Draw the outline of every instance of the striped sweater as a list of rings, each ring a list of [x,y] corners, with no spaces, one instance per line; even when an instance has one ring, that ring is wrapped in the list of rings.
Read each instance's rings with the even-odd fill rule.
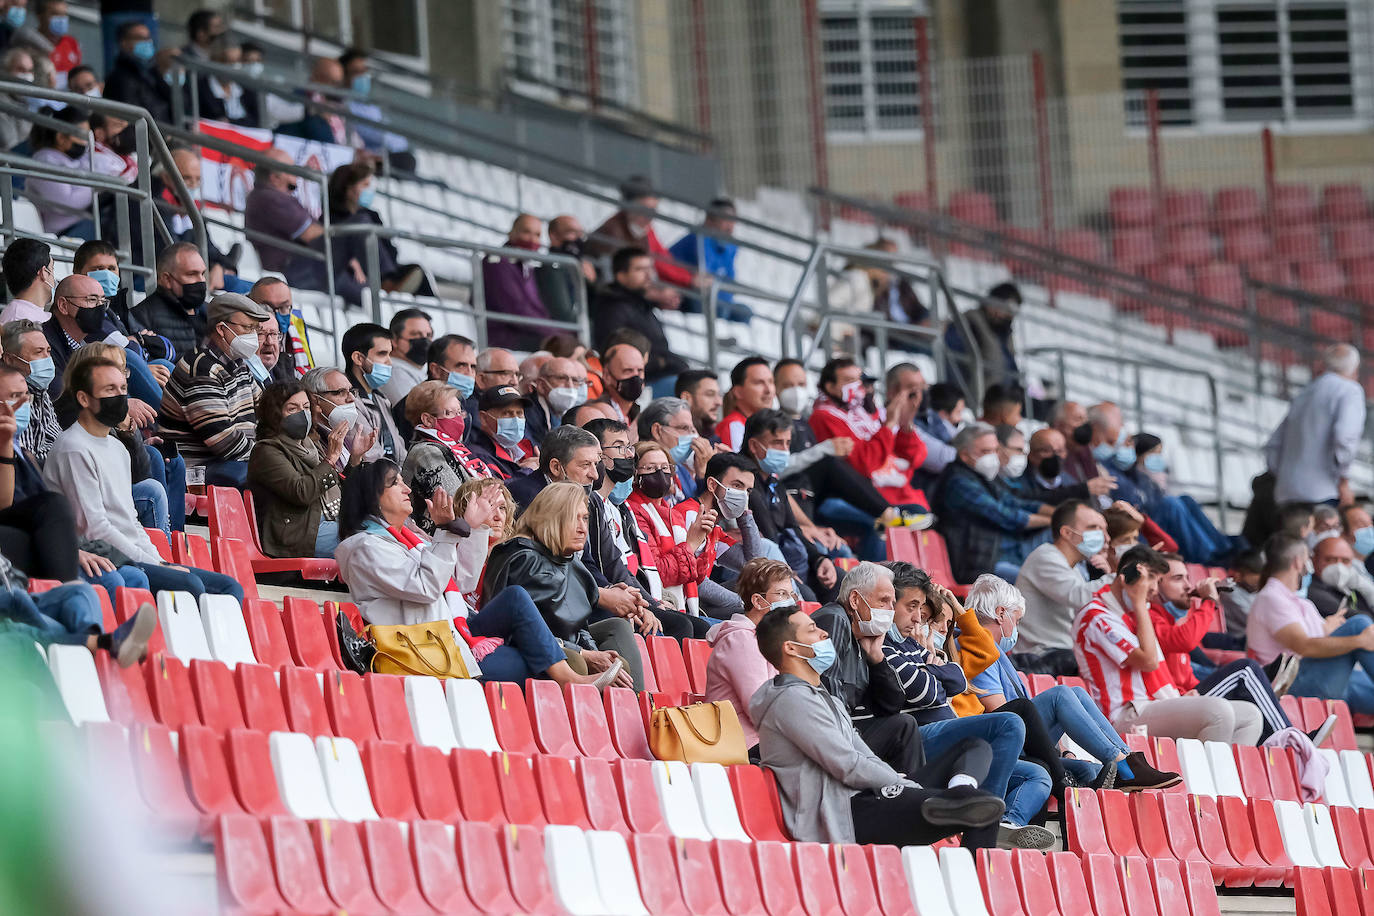
[[[214,461],[247,461],[254,443],[256,422],[255,403],[262,389],[243,360],[228,357],[207,345],[198,349],[179,361],[165,389],[161,406],[161,428],[164,439],[176,442],[188,466],[202,465]]]

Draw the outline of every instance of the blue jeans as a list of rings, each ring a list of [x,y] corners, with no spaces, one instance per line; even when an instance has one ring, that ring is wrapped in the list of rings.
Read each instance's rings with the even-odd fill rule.
[[[1014,583],[1019,575],[1020,566],[1005,560],[998,560],[994,566],[993,573],[999,577],[1010,583]]]
[[[316,538],[314,556],[322,558],[333,558],[339,541],[339,528],[337,520],[327,520],[321,519]]]
[[[1025,738],[1025,725],[1021,718],[1011,713],[989,712],[976,716],[943,720],[920,725],[920,734],[926,760],[933,760],[964,739],[977,738],[985,741],[992,747],[993,759],[987,778],[980,787],[1000,798],[1006,798],[1013,770],[1023,749]]]
[[[148,563],[136,563],[137,567],[147,576],[149,589],[155,593],[162,591],[187,591],[198,599],[202,594],[231,595],[241,603],[244,599],[243,587],[232,577],[215,572],[192,567],[184,571],[160,564]]]
[[[161,404],[162,388],[149,370],[149,364],[144,357],[126,348],[124,352],[126,365],[129,371],[128,380],[128,396],[144,401],[157,410]]]
[[[112,607],[116,599],[116,589],[121,586],[133,588],[148,589],[148,578],[138,566],[126,565],[94,577],[83,574],[83,578],[93,586],[106,589]]]
[[[1289,690],[1292,695],[1334,699],[1345,699],[1354,713],[1374,714],[1374,683],[1370,677],[1374,670],[1374,651],[1356,650],[1345,654],[1327,658],[1303,658],[1297,676]],[[1374,623],[1368,616],[1360,615],[1350,619],[1328,635],[1339,637],[1357,635]],[[1360,671],[1355,670],[1356,663],[1361,667]]]
[[[504,589],[478,611],[467,618],[469,630],[474,636],[502,638],[506,643],[479,661],[485,681],[507,681],[521,683],[528,678],[542,676],[557,662],[567,660],[561,644],[553,635],[526,590],[518,585],[511,585]]]
[[[1016,826],[1024,826],[1030,823],[1045,805],[1051,793],[1052,781],[1047,771],[1039,765],[1027,760],[1016,760],[1014,765],[1005,799],[1006,809],[1002,820]]]
[[[153,446],[145,446],[149,457],[151,477],[161,483],[166,495],[169,525],[173,530],[184,531],[185,523],[186,468],[184,460],[179,455],[171,459],[165,459],[160,451]]]
[[[11,587],[0,593],[0,615],[36,628],[48,635],[53,643],[69,645],[84,645],[89,636],[101,633],[103,620],[101,606],[94,590],[84,583],[68,583],[38,594],[30,594],[16,587]]]
[[[1051,740],[1057,744],[1065,734],[1102,763],[1114,760],[1130,751],[1114,728],[1083,688],[1058,685],[1031,698],[1031,702],[1044,721]]]
[[[823,500],[816,508],[817,517],[842,534],[860,537],[859,553],[862,559],[874,562],[883,562],[886,558],[886,543],[882,535],[874,530],[875,518],[847,501],[834,497]]]
[[[160,529],[169,537],[168,500],[166,492],[163,487],[156,479],[150,477],[132,484],[132,497],[138,520],[144,527]]]
[[[206,485],[233,487],[240,490],[246,489],[247,483],[247,461],[214,461],[206,464],[205,481]]]
[[[1234,539],[1219,531],[1207,516],[1199,504],[1190,496],[1165,495],[1150,507],[1150,517],[1178,543],[1180,553],[1187,562],[1203,564],[1217,564],[1225,561],[1239,547]]]

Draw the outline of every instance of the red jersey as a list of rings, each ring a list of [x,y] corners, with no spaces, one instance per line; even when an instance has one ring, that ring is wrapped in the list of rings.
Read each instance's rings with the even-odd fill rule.
[[[818,442],[839,437],[850,437],[855,444],[847,459],[857,470],[870,477],[874,485],[891,504],[928,504],[923,492],[910,484],[912,474],[924,461],[928,449],[913,428],[896,431],[860,406],[848,408],[827,397],[818,398],[809,421]]]

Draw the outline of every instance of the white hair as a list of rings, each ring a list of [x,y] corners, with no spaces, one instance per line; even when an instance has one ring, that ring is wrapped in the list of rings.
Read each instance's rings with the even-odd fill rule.
[[[860,563],[846,574],[840,584],[837,599],[843,606],[852,592],[858,591],[863,594],[870,593],[881,581],[893,582],[893,574],[891,570],[877,563],[866,561]]]
[[[1002,608],[1009,612],[1024,608],[1025,602],[1023,594],[1012,584],[993,574],[983,574],[978,577],[970,588],[964,602],[965,607],[974,610],[980,620],[993,621],[997,620],[997,608]]]
[[[979,421],[975,421],[962,428],[953,438],[950,444],[959,452],[964,452],[978,439],[988,435],[996,435],[996,429],[989,424]]]
[[[1327,369],[1338,374],[1346,376],[1354,376],[1358,369],[1360,361],[1359,351],[1352,344],[1335,344],[1324,352],[1324,362]]]

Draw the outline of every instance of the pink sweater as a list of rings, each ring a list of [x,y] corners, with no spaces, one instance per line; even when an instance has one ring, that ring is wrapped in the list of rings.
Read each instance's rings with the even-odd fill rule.
[[[743,614],[735,614],[731,618],[712,627],[706,637],[712,647],[707,666],[706,699],[711,702],[725,700],[734,706],[744,733],[747,746],[752,747],[758,743],[758,734],[749,714],[749,702],[756,690],[778,672],[760,655],[757,645],[755,623]]]

